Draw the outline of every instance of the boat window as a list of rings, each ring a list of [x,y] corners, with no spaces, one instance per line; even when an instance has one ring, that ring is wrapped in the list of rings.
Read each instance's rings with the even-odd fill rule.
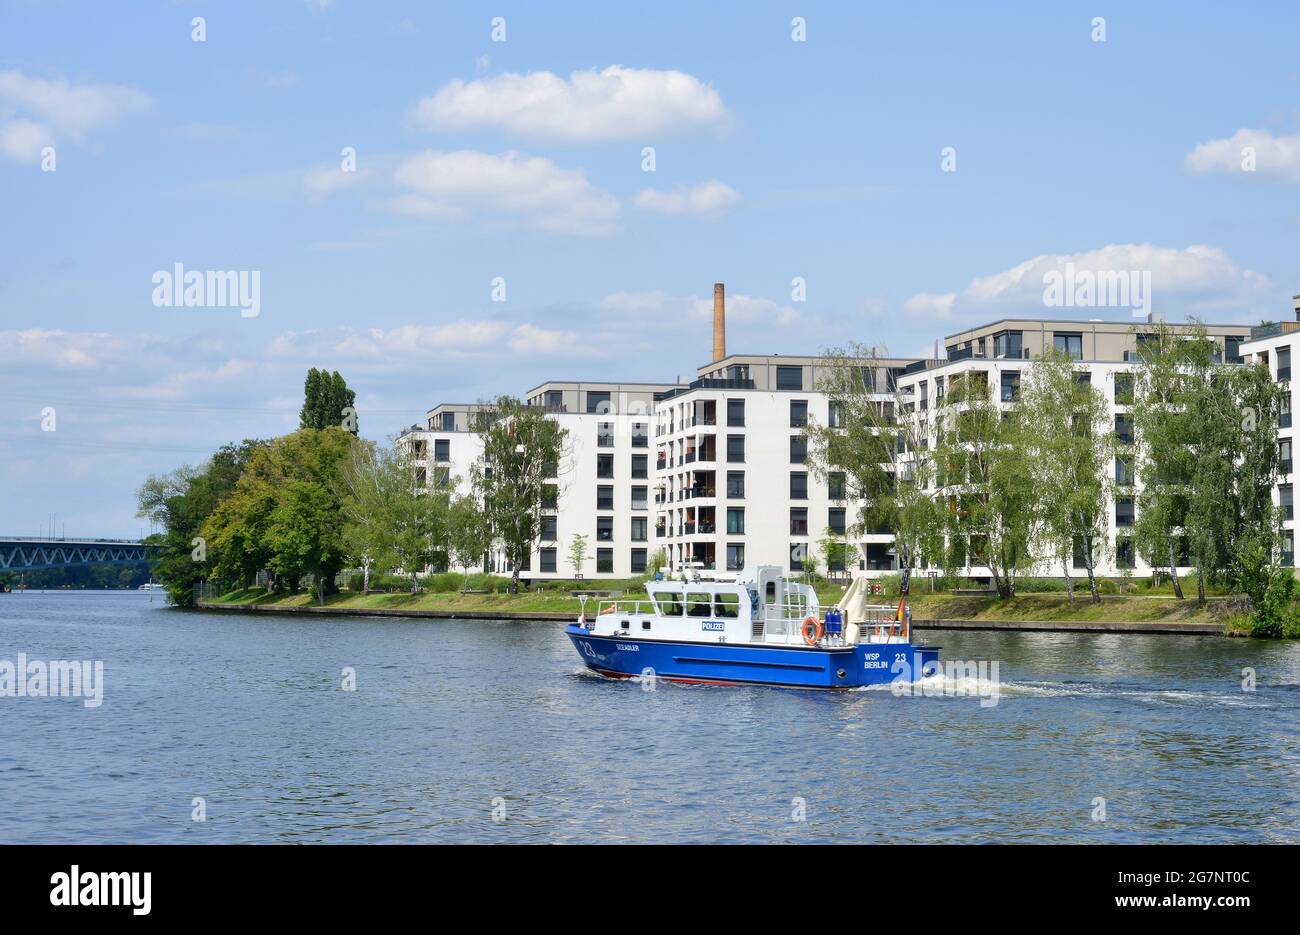
[[[766,594],[765,603],[772,604],[776,603],[776,584],[773,580],[766,583]]]
[[[724,618],[735,618],[739,616],[740,596],[737,594],[728,594],[724,593],[715,595],[715,610],[716,616]]]
[[[642,630],[651,630],[651,620],[642,620]]]
[[[687,593],[686,600],[687,615],[694,617],[707,617],[712,616],[712,595],[705,593]]]
[[[681,595],[673,592],[661,592],[653,594],[654,600],[658,607],[660,615],[665,616],[680,616],[683,609],[681,599]]]

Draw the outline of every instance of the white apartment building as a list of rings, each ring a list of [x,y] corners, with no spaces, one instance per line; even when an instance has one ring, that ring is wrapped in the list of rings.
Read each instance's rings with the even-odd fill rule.
[[[857,519],[859,504],[846,500],[843,481],[832,475],[823,482],[806,466],[800,431],[809,417],[830,425],[833,417],[826,394],[817,389],[826,363],[820,356],[726,355],[721,286],[715,292],[714,358],[687,383],[548,381],[526,392],[524,401],[543,410],[567,429],[566,451],[557,467],[555,501],[545,509],[541,536],[523,578],[573,578],[568,548],[575,534],[588,538],[582,576],[624,578],[644,572],[661,549],[670,570],[689,565],[728,571],[768,563],[796,573],[811,554],[824,569],[817,545],[827,533],[841,538]],[[1130,405],[1137,346],[1146,336],[1129,321],[1006,319],[947,336],[944,359],[864,359],[858,362],[881,402],[898,402],[904,414],[925,422],[933,446],[933,415],[955,375],[982,374],[995,400],[1011,404],[1031,358],[1055,345],[1077,361],[1079,376],[1103,391],[1114,430],[1122,440],[1133,438]],[[482,447],[470,424],[478,404],[442,404],[429,411],[426,426],[407,429],[398,442],[416,446],[418,468],[429,485],[455,481],[464,489]],[[1266,358],[1279,380],[1289,380],[1290,355],[1300,341],[1300,298],[1296,299],[1297,320],[1268,331],[1233,325],[1206,325],[1227,363]],[[1139,488],[1130,462],[1120,457],[1115,464],[1116,495],[1108,508],[1108,554],[1096,563],[1099,575],[1150,573],[1130,540]],[[890,532],[881,529],[853,538],[849,570],[871,576],[898,569]],[[1293,544],[1290,405],[1279,436],[1285,475],[1276,497],[1286,516],[1287,541]],[[496,553],[486,558],[485,571],[509,573],[504,557]],[[990,577],[987,567],[969,566],[962,572],[973,579]],[[1062,568],[1044,563],[1033,574],[1057,577]],[[1083,556],[1075,556],[1074,567],[1083,570]]]
[[[1101,390],[1107,404],[1107,417],[1121,444],[1132,442],[1131,406],[1137,346],[1146,336],[1129,322],[1006,319],[948,336],[945,340],[947,359],[912,362],[898,381],[908,414],[924,423],[931,447],[935,442],[933,411],[940,406],[954,379],[985,381],[993,400],[1007,408],[1018,398],[1020,381],[1032,359],[1051,346],[1066,352],[1077,364],[1077,376]],[[1149,574],[1151,570],[1133,548],[1132,535],[1141,478],[1135,476],[1133,460],[1117,455],[1113,468],[1114,494],[1108,507],[1107,554],[1095,557],[1098,575]],[[1220,360],[1241,363],[1251,332],[1250,326],[1205,325],[1210,336],[1221,345]],[[1032,570],[1035,575],[1056,577],[1063,574],[1059,562],[1044,561]],[[989,579],[989,568],[973,564],[960,572],[973,579]],[[1080,545],[1071,566],[1082,574],[1085,563]],[[1192,325],[1168,325],[1173,331],[1191,330]]]
[[[1294,565],[1295,544],[1294,497],[1294,456],[1295,438],[1292,421],[1295,400],[1291,377],[1292,359],[1300,353],[1300,295],[1292,297],[1295,320],[1253,329],[1252,338],[1241,346],[1241,353],[1246,362],[1262,362],[1268,367],[1274,378],[1285,386],[1278,427],[1279,465],[1279,476],[1274,492],[1274,501],[1281,509],[1283,533],[1282,546],[1284,564]]]

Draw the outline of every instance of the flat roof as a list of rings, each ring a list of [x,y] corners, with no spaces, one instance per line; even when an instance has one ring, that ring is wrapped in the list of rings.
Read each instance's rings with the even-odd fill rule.
[[[1199,324],[1207,329],[1239,329],[1248,332],[1252,326],[1244,324],[1226,324],[1158,321],[1152,322],[1136,319],[1129,321],[1057,318],[1003,318],[985,324],[972,326],[945,336],[944,341],[1005,324],[1026,324],[1049,325],[1060,324],[1122,327],[1126,329],[1142,325],[1150,326],[1161,325],[1174,328],[1191,328]]]

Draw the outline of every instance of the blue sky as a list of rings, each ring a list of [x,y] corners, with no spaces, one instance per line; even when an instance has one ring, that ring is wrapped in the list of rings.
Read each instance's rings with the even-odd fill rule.
[[[137,535],[133,493],[145,474],[200,460],[218,443],[292,429],[307,367],[339,368],[356,390],[364,435],[383,439],[439,401],[470,401],[554,378],[669,380],[707,360],[711,283],[727,282],[732,351],[806,353],[855,339],[914,355],[958,328],[1004,316],[1042,315],[1042,272],[1064,265],[1151,272],[1156,309],[1168,317],[1247,322],[1287,315],[1300,283],[1300,65],[1294,60],[1300,14],[1283,2],[1233,10],[1201,3],[972,5],[710,4],[564,5],[319,2],[86,4],[0,1],[0,369],[0,534],[35,534],[52,511],[73,535]],[[159,308],[152,300],[154,272],[185,268],[259,272],[261,314],[245,319],[236,308]],[[1064,310],[1064,316],[1132,319],[1127,309]],[[793,17],[805,18],[806,42],[791,41]],[[493,278],[505,278],[506,302],[491,301]],[[193,17],[205,18],[206,41],[192,42]],[[492,41],[492,17],[505,18],[505,42]],[[956,149],[956,172],[942,171],[943,148]],[[792,299],[793,277],[807,281],[806,302]],[[43,408],[56,410],[56,430],[41,431]],[[356,172],[343,172],[343,148],[356,150]],[[1242,148],[1255,150],[1255,171],[1242,171]],[[1094,17],[1105,17],[1105,42],[1093,41]],[[643,148],[655,148],[655,172],[643,171]],[[44,147],[53,147],[55,171],[41,171]]]

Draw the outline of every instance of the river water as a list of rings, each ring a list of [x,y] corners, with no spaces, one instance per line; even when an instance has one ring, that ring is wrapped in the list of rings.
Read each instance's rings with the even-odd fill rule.
[[[1300,842],[1300,645],[1205,637],[929,632],[945,659],[998,661],[998,698],[957,695],[961,681],[936,681],[949,695],[897,696],[888,689],[833,693],[612,682],[586,673],[559,624],[352,618],[297,618],[174,611],[146,592],[0,593],[0,661],[91,660],[103,663],[102,704],[73,697],[0,697],[0,842]],[[1255,691],[1243,690],[1243,669],[1255,672]],[[355,691],[342,690],[345,668],[355,672]]]

